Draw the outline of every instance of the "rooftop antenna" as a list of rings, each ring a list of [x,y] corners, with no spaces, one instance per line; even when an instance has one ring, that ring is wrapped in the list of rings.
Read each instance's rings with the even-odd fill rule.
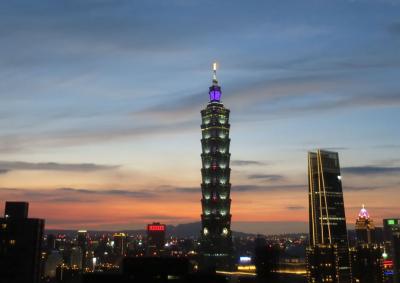
[[[216,85],[218,84],[216,72],[217,70],[217,62],[214,61],[212,66],[213,70],[213,84]]]

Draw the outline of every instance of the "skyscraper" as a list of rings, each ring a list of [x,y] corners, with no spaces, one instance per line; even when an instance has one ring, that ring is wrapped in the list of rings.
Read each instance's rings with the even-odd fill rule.
[[[147,226],[147,255],[152,256],[161,256],[164,249],[166,234],[166,225],[158,222],[153,222],[155,223],[149,224]]]
[[[396,219],[384,219],[383,221],[384,227],[384,231],[385,249],[388,254],[388,261],[393,263],[393,270],[391,275],[389,269],[386,275],[390,278],[394,274],[394,283],[400,283],[400,219]]]
[[[126,251],[127,239],[127,235],[124,233],[114,233],[113,238],[114,244],[113,251],[114,249],[114,254],[118,256],[125,256]]]
[[[358,215],[355,226],[357,242],[359,244],[370,244],[375,243],[375,227],[373,221],[370,217],[369,214],[363,205]]]
[[[309,152],[308,157],[309,199],[309,222],[310,246],[308,249],[308,261],[309,282],[321,282],[314,278],[314,274],[319,274],[323,279],[325,267],[320,266],[319,262],[311,258],[322,251],[326,260],[329,260],[332,266],[336,265],[334,278],[330,278],[330,274],[326,275],[327,282],[351,283],[351,277],[347,231],[344,206],[342,186],[338,153],[320,150],[316,152]],[[312,250],[317,248],[318,252]]]
[[[221,101],[221,88],[218,84],[216,73],[216,62],[213,65],[213,78],[212,85],[209,89],[209,101],[205,109],[201,110],[202,122],[201,128],[202,132],[202,152],[201,156],[202,162],[202,182],[201,186],[202,192],[202,213],[201,218],[202,222],[201,239],[201,253],[203,258],[201,266],[204,268],[220,268],[225,269],[229,268],[232,249],[231,218],[230,209],[231,202],[230,195],[230,158],[229,147],[230,143],[229,132],[230,128],[229,119],[229,109],[225,108]]]
[[[87,231],[88,230],[78,230],[77,234],[76,243],[77,245],[80,249],[82,253],[81,266],[83,270],[84,270],[89,267],[89,235]]]
[[[380,245],[376,244],[375,229],[373,221],[363,204],[356,220],[355,228],[356,232],[356,245],[350,249],[350,254],[353,282],[358,282],[383,283],[383,263],[382,256],[383,250]]]
[[[6,202],[4,218],[0,219],[0,282],[30,283],[37,283],[40,279],[40,270],[41,248],[44,226],[44,220],[28,218],[28,202]]]

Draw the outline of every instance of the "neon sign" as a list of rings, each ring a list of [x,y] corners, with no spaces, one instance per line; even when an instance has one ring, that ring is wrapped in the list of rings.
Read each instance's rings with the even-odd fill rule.
[[[165,225],[148,225],[148,231],[165,231]]]

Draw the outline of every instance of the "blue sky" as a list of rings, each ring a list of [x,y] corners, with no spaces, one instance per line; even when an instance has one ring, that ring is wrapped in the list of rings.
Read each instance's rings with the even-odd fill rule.
[[[231,111],[231,136],[233,203],[233,219],[239,229],[253,231],[245,221],[307,221],[306,151],[325,147],[339,152],[342,168],[357,167],[343,172],[346,209],[349,222],[353,222],[363,201],[378,224],[382,217],[399,216],[400,134],[398,124],[400,120],[400,1],[394,1],[241,1],[177,1],[14,1],[0,3],[0,173],[1,199],[25,199],[30,201],[33,215],[47,218],[51,227],[133,227],[158,218],[173,223],[196,221],[200,212],[200,111],[207,103],[212,61],[217,60],[220,66],[218,77],[223,89],[223,102]],[[98,207],[112,207],[121,212],[114,217],[98,214]],[[84,213],[71,215],[71,210],[79,209],[81,205],[87,205]],[[95,202],[87,197],[82,190],[90,190],[96,197]],[[176,201],[172,203],[163,194],[173,192]],[[111,190],[123,191],[129,195],[107,194]],[[154,190],[159,193],[151,196],[142,193]],[[49,209],[56,210],[52,217],[46,214]],[[265,178],[250,178],[256,174]],[[183,203],[191,204],[187,210]]]

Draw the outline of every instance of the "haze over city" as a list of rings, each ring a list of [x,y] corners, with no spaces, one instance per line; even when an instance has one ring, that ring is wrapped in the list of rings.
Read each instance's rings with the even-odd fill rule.
[[[200,111],[208,103],[208,88],[212,80],[211,65],[215,59],[219,64],[218,79],[223,91],[222,102],[230,109],[232,230],[257,233],[306,232],[308,225],[307,151],[321,148],[339,152],[347,222],[353,225],[363,203],[376,223],[399,213],[400,159],[399,127],[400,109],[400,26],[398,1],[256,1],[251,5],[242,5],[240,1],[177,1],[64,1],[62,7],[53,1],[13,1],[0,4],[0,156],[0,199],[30,201],[30,217],[46,218],[46,229],[125,229],[142,228],[153,221],[174,224],[200,221],[201,207]]]

